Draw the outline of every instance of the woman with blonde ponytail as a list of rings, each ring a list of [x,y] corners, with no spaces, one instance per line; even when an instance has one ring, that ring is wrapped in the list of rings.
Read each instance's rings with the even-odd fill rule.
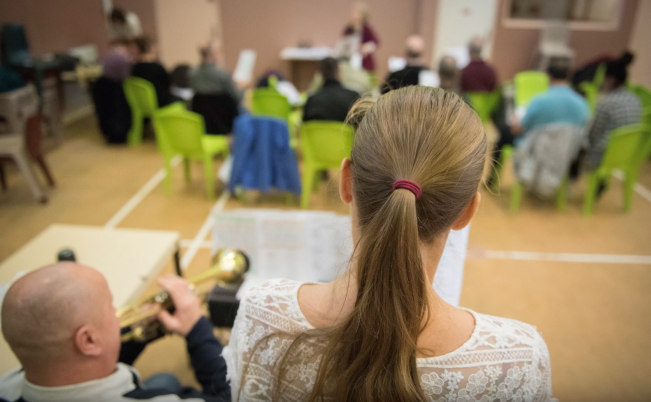
[[[342,161],[340,190],[341,201],[351,205],[355,249],[347,272],[332,282],[323,284],[300,283],[288,280],[272,280],[250,291],[241,303],[229,345],[225,352],[234,401],[320,401],[355,402],[388,401],[403,402],[450,401],[551,401],[551,370],[547,347],[535,327],[512,320],[484,315],[444,303],[431,286],[448,234],[467,225],[477,210],[481,197],[478,191],[488,149],[481,119],[457,95],[438,89],[414,86],[388,92],[376,102],[361,100],[350,113],[348,122],[357,128],[351,158]]]

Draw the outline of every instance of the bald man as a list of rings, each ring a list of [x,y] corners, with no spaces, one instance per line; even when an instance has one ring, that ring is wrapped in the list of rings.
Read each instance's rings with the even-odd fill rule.
[[[184,387],[167,377],[154,376],[151,381],[141,382],[137,371],[126,363],[132,363],[145,345],[135,346],[133,342],[121,354],[120,327],[112,301],[112,297],[105,278],[94,269],[74,263],[59,263],[33,271],[17,280],[9,289],[4,299],[1,314],[3,335],[23,367],[0,378],[0,401],[43,402],[59,401],[65,402],[149,400],[164,401],[230,401],[230,388],[226,381],[226,364],[221,356],[222,346],[213,334],[211,322],[202,315],[199,299],[189,292],[188,283],[181,278],[170,275],[159,279],[160,286],[168,291],[174,301],[176,309],[173,315],[163,311],[157,317],[169,331],[186,338],[188,350],[197,380],[203,386],[203,393],[188,387]]]
[[[421,70],[429,70],[425,66],[422,60],[422,56],[425,46],[424,39],[418,35],[410,35],[406,41],[406,67],[401,70],[390,73],[382,86],[381,91],[383,94],[391,90],[419,84],[419,78]]]
[[[461,77],[461,90],[464,92],[491,92],[496,88],[497,82],[497,76],[495,70],[482,59],[483,40],[479,37],[474,37],[470,42],[468,46],[468,50],[470,58],[470,63],[462,70]]]

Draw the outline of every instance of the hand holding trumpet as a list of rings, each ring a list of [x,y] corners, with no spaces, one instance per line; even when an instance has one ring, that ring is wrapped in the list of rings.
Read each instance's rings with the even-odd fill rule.
[[[173,313],[163,310],[158,313],[158,319],[168,331],[181,336],[186,337],[202,316],[201,304],[198,297],[191,292],[188,282],[184,279],[173,274],[169,274],[158,279],[159,284],[171,297],[173,301],[175,309]]]

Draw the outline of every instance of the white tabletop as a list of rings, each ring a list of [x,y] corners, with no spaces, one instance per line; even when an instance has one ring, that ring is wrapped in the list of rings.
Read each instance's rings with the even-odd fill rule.
[[[331,48],[325,47],[320,47],[298,48],[287,47],[282,50],[280,56],[281,60],[307,60],[318,61],[326,58],[332,56],[333,52]]]
[[[79,263],[95,268],[105,276],[112,293],[115,307],[120,307],[138,298],[170,260],[178,249],[179,232],[129,229],[113,229],[109,230],[99,227],[54,224],[50,226],[24,246],[0,264],[0,284],[6,284],[14,280],[16,276],[56,262],[57,254],[61,249],[68,248],[73,250]],[[17,361],[2,338],[0,344],[0,375],[17,366]]]

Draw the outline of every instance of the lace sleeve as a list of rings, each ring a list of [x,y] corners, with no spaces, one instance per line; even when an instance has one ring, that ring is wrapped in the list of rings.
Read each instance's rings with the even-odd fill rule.
[[[553,402],[558,400],[552,397],[551,367],[550,358],[547,346],[542,337],[538,333],[536,349],[538,355],[538,367],[542,376],[536,395],[535,401],[544,402]]]
[[[233,328],[229,346],[223,351],[227,363],[233,401],[242,401],[269,400],[273,392],[274,381],[276,377],[276,363],[284,354],[291,343],[294,334],[306,331],[306,323],[302,321],[300,311],[296,312],[295,293],[300,283],[287,280],[272,280],[250,290],[241,301]]]

